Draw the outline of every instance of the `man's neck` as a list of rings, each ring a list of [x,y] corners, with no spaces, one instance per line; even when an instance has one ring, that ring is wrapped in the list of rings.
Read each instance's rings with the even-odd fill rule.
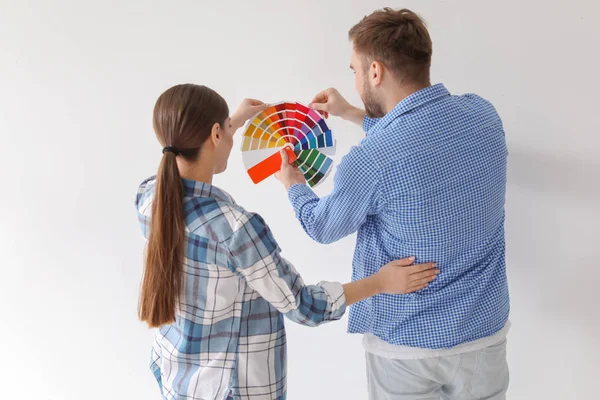
[[[385,110],[386,114],[390,112],[403,100],[409,96],[432,85],[428,83],[426,84],[415,84],[408,86],[404,85],[400,86],[397,86],[391,90],[387,100],[384,104],[385,104]]]

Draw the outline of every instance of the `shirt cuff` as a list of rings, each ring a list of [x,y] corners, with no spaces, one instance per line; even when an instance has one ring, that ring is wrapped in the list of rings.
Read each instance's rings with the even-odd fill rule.
[[[288,198],[290,202],[296,211],[298,211],[298,208],[301,207],[304,202],[301,202],[302,197],[305,197],[307,199],[317,198],[318,197],[307,184],[294,184],[289,188],[288,193]]]
[[[370,118],[365,115],[364,119],[363,120],[363,129],[367,135],[368,135],[370,131],[377,123],[381,119],[377,118]]]
[[[344,290],[342,284],[338,282],[327,282],[323,281],[318,284],[328,295],[331,300],[331,314],[328,319],[331,320],[339,320],[344,314],[346,310],[347,306]]]

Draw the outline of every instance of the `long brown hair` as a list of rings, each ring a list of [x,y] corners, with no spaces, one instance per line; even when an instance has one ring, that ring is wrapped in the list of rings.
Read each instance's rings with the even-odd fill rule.
[[[197,158],[201,147],[209,136],[215,123],[224,124],[229,115],[229,110],[224,98],[208,87],[190,84],[171,87],[159,97],[154,107],[153,124],[157,138],[163,147],[171,147],[175,150],[164,152],[160,164],[156,178],[144,272],[138,307],[139,318],[151,327],[155,327],[174,322],[178,300],[182,286],[184,249],[185,243],[185,225],[183,211],[183,187],[175,157],[181,157],[191,161]]]

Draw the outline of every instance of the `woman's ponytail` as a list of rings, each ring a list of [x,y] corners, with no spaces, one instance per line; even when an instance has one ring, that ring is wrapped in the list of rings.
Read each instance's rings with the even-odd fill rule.
[[[180,292],[184,283],[185,227],[183,208],[184,189],[177,163],[178,159],[185,162],[195,162],[203,145],[210,136],[214,123],[224,124],[228,117],[229,111],[225,100],[209,87],[190,84],[184,84],[171,87],[159,97],[154,108],[153,125],[158,141],[164,146],[162,159],[156,176],[145,266],[139,301],[138,317],[152,327],[158,327],[175,321]]]
[[[151,327],[158,327],[175,321],[176,304],[180,291],[182,276],[183,251],[185,242],[183,214],[183,188],[176,161],[176,154],[170,151],[164,153],[156,178],[145,267],[139,306],[139,318],[147,323]]]

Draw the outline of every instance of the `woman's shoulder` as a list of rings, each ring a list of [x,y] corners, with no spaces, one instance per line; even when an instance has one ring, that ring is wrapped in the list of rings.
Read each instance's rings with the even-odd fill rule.
[[[184,206],[186,223],[190,233],[210,238],[220,242],[224,242],[230,239],[235,235],[242,232],[266,228],[266,224],[263,218],[255,212],[249,211],[242,206],[238,204],[212,198],[190,198]]]
[[[151,210],[150,208],[154,186],[156,178],[155,176],[151,176],[143,181],[138,187],[135,200],[135,205],[139,213],[143,215],[150,216]]]
[[[270,234],[268,227],[265,221],[258,213],[250,211],[235,202],[229,195],[221,191],[218,195],[208,196],[185,197],[183,206],[185,227],[188,234],[219,242],[226,242],[234,237],[258,236]],[[138,188],[136,198],[136,206],[140,217],[148,222],[151,214],[153,196],[156,177],[152,176],[141,183]]]

